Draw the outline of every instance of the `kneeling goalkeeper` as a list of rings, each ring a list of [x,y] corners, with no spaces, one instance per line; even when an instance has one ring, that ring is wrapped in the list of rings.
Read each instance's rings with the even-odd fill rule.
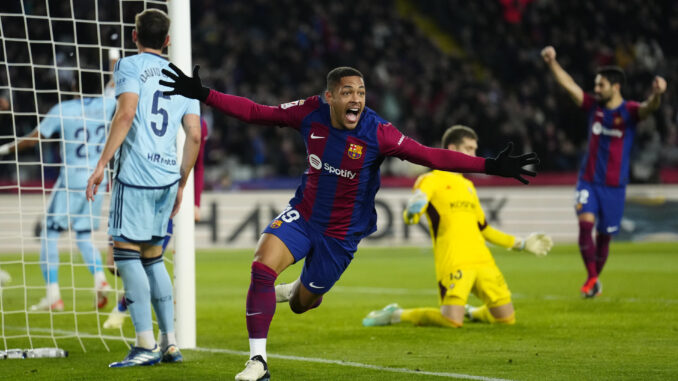
[[[515,314],[510,291],[487,246],[485,241],[514,250],[524,250],[539,256],[545,256],[552,247],[552,238],[542,234],[530,234],[525,240],[500,231],[488,225],[473,183],[457,173],[434,170],[419,177],[414,186],[415,193],[408,203],[404,216],[406,224],[417,224],[422,214],[426,213],[429,220],[429,227],[434,249],[436,275],[438,283],[440,309],[432,308],[401,309],[397,304],[391,304],[380,310],[372,311],[363,320],[364,326],[378,326],[405,322],[425,326],[462,327],[465,315],[471,320],[492,323],[515,324]],[[474,156],[477,148],[477,135],[470,127],[455,125],[443,134],[442,147]],[[477,308],[466,305],[470,291],[485,303]]]

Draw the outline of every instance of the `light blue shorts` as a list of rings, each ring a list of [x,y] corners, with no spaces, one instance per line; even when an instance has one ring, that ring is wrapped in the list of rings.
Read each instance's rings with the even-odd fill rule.
[[[155,241],[159,238],[164,238],[167,232],[169,219],[175,202],[178,188],[178,183],[162,188],[145,188],[130,186],[115,180],[112,194],[108,226],[108,234],[115,237],[122,237],[124,240],[137,243]]]
[[[102,218],[101,213],[103,201],[103,197],[96,197],[94,201],[90,203],[86,198],[85,190],[71,189],[60,188],[53,190],[46,213],[46,218],[45,225],[47,229],[62,231],[68,230],[69,226],[75,231],[79,232],[97,230]]]

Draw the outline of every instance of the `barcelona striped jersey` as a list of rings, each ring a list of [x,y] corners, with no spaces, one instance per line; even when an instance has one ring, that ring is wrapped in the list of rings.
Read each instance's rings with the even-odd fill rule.
[[[632,101],[623,101],[617,108],[609,109],[598,103],[592,95],[584,93],[584,98],[581,108],[588,112],[588,148],[583,160],[579,176],[580,179],[590,183],[612,186],[622,186],[627,184],[629,180],[629,166],[631,150],[636,133],[636,129],[639,118],[638,113],[639,103]]]

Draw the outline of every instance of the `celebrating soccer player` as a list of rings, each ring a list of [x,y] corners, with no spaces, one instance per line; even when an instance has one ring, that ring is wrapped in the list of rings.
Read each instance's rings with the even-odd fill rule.
[[[657,75],[652,82],[651,95],[643,102],[627,101],[622,97],[621,90],[625,80],[624,72],[618,67],[603,67],[599,69],[595,78],[593,95],[584,92],[558,63],[555,49],[549,45],[542,50],[541,55],[553,74],[557,82],[566,90],[578,106],[588,114],[588,150],[583,159],[575,194],[575,207],[579,222],[579,247],[588,274],[587,279],[581,288],[583,297],[592,298],[602,293],[602,285],[598,278],[608,258],[611,237],[619,232],[624,207],[626,188],[629,176],[629,160],[638,122],[659,108],[661,96],[666,90],[666,80]],[[595,243],[592,231],[595,226],[597,232]]]
[[[288,301],[293,312],[302,313],[319,305],[324,294],[329,291],[350,263],[361,239],[376,231],[375,196],[380,184],[379,166],[387,155],[438,169],[460,172],[480,172],[515,178],[527,184],[522,175],[536,175],[522,167],[539,162],[534,153],[511,157],[511,144],[494,159],[476,158],[452,151],[426,147],[407,137],[365,105],[366,89],[362,74],[354,68],[338,67],[328,73],[324,98],[314,96],[275,107],[260,105],[246,98],[221,93],[202,86],[196,66],[192,79],[172,65],[174,72],[162,71],[174,81],[159,82],[171,88],[165,95],[179,94],[202,101],[243,122],[274,126],[288,126],[298,130],[305,142],[309,165],[289,206],[265,228],[257,246],[251,270],[251,281],[246,304],[246,319],[250,342],[250,358],[244,370],[236,376],[236,380],[268,380],[270,376],[266,360],[266,339],[277,301]],[[285,268],[305,257],[305,262],[300,278],[295,282],[274,288],[274,281]]]
[[[437,282],[439,287],[439,308],[424,308],[402,309],[396,304],[391,304],[380,310],[370,312],[363,322],[364,326],[380,326],[403,322],[426,326],[462,327],[465,313],[470,320],[490,323],[515,324],[515,314],[510,291],[485,242],[515,250],[524,250],[539,256],[545,256],[552,247],[552,239],[544,234],[531,234],[524,239],[507,234],[488,225],[473,183],[457,173],[435,170],[419,177],[414,186],[415,194],[411,197],[403,215],[406,224],[417,224],[422,214],[427,214],[433,244]],[[449,128],[443,135],[442,146],[447,149],[475,157],[478,139],[475,132],[469,127],[458,125]],[[477,309],[465,304],[471,291],[485,303]]]
[[[140,54],[120,59],[115,66],[114,74],[117,105],[110,132],[99,161],[87,184],[87,197],[92,201],[102,180],[105,165],[116,155],[115,182],[113,189],[108,232],[113,238],[115,263],[123,280],[126,302],[136,331],[136,343],[124,360],[110,364],[111,368],[154,364],[158,362],[178,362],[183,359],[177,347],[174,332],[174,307],[171,281],[162,259],[162,246],[170,217],[176,214],[181,202],[183,189],[197,157],[200,143],[199,103],[182,97],[163,95],[159,85],[161,71],[169,63],[159,55],[169,42],[169,17],[159,9],[149,9],[137,15],[132,37]],[[182,162],[178,163],[176,151],[176,137],[181,124],[187,136],[184,146]],[[151,303],[156,312],[160,333],[160,347],[155,341],[152,328]]]
[[[106,135],[106,130],[115,109],[115,99],[100,96],[71,99],[60,103],[51,108],[45,117],[33,131],[17,141],[0,146],[0,155],[7,154],[31,148],[38,144],[40,139],[55,136],[63,138],[60,144],[63,166],[53,187],[45,219],[42,224],[41,236],[40,264],[46,285],[46,296],[30,308],[33,311],[64,311],[64,303],[61,297],[58,279],[59,260],[58,239],[63,232],[72,229],[76,235],[76,244],[88,269],[94,276],[98,308],[104,307],[107,302],[107,294],[111,288],[106,279],[99,250],[93,245],[91,232],[98,229],[102,206],[102,197],[90,205],[87,201],[83,192],[87,183],[87,172],[93,169],[102,151],[102,144]],[[108,176],[103,176],[102,182],[105,187],[108,183]],[[92,84],[82,83],[82,86],[88,87]]]

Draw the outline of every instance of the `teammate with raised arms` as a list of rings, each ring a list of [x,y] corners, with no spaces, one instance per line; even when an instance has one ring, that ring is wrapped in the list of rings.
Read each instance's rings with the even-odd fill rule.
[[[598,278],[608,258],[610,239],[620,231],[625,201],[626,187],[629,180],[630,157],[638,123],[660,107],[661,96],[666,90],[666,80],[658,75],[653,80],[650,96],[642,103],[625,100],[620,92],[625,81],[625,75],[621,68],[613,66],[603,67],[598,70],[594,82],[594,94],[585,93],[567,72],[561,67],[556,58],[556,50],[551,46],[547,46],[540,52],[559,85],[565,89],[574,101],[588,116],[588,149],[583,159],[575,194],[575,206],[579,224],[579,247],[587,272],[587,278],[580,290],[582,295],[587,298],[592,298],[602,293],[602,285]],[[594,226],[597,232],[595,242],[592,233]]]

